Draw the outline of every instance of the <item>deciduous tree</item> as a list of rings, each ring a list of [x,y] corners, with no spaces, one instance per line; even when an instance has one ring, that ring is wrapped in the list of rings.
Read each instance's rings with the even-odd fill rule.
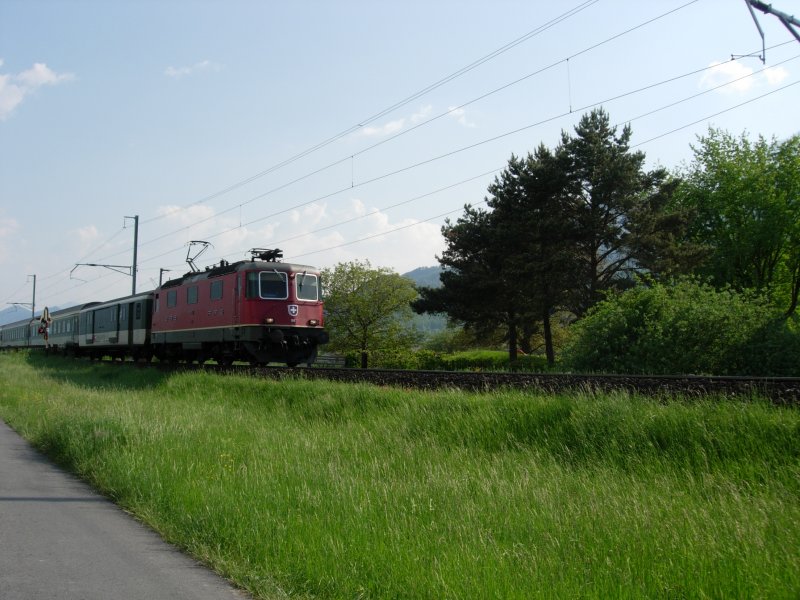
[[[694,159],[684,175],[684,181],[676,197],[676,205],[693,211],[695,215],[689,234],[691,240],[708,245],[709,254],[696,270],[698,274],[709,278],[719,287],[729,285],[739,290],[752,289],[765,293],[789,315],[794,314],[797,308],[800,289],[800,134],[781,142],[760,136],[753,143],[746,134],[736,137],[720,129],[710,128],[707,135],[699,137],[699,143],[693,147]]]
[[[417,336],[406,325],[411,313],[410,302],[416,298],[417,293],[413,282],[386,268],[373,268],[369,261],[357,261],[338,263],[333,269],[322,270],[323,291],[326,313],[326,327],[330,334],[330,349],[343,352],[356,351],[360,353],[362,368],[367,368],[370,354],[383,349],[409,347],[417,340]]]

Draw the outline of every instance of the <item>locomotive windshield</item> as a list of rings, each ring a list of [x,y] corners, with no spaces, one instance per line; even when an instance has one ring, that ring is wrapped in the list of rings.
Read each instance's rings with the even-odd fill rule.
[[[296,295],[298,300],[318,301],[318,279],[316,275],[303,273],[298,273],[296,277]]]
[[[247,273],[246,297],[251,298],[274,299],[288,299],[288,282],[286,273],[276,271],[272,271],[252,272]]]

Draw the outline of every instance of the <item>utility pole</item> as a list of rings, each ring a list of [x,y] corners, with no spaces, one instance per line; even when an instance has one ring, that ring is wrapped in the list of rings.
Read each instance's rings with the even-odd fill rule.
[[[134,235],[133,260],[131,269],[132,283],[132,295],[136,295],[137,266],[138,242],[138,235],[139,215],[132,217],[125,216],[126,219],[134,218]]]
[[[171,271],[170,269],[160,268],[159,279],[159,287],[161,287],[162,283],[163,275],[165,272],[169,272]]]
[[[35,309],[36,287],[36,275],[34,274],[32,275],[31,275],[33,279],[33,289],[31,307],[32,313],[32,317],[31,315],[32,321],[35,317]]]
[[[137,215],[132,217],[128,216],[123,217],[126,219],[134,219],[134,235],[133,256],[132,265],[116,265],[89,263],[76,263],[70,273],[70,277],[79,266],[103,267],[121,273],[130,275],[132,278],[132,295],[136,295],[136,280],[137,266],[138,244],[138,232],[139,216]]]
[[[36,277],[38,277],[35,274],[27,276],[33,278],[33,283],[32,300],[30,303],[24,302],[16,302],[8,303],[14,306],[26,306],[30,305],[31,309],[31,320],[35,320],[35,309],[36,287]]]

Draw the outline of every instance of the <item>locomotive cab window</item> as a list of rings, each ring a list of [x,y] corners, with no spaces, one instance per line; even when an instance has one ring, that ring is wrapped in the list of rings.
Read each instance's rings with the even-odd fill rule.
[[[288,282],[286,273],[274,271],[251,272],[247,273],[246,292],[246,298],[277,299],[284,299],[288,298]]]
[[[317,301],[318,299],[318,279],[316,275],[303,273],[298,273],[295,278],[296,284],[296,295],[298,300]]]

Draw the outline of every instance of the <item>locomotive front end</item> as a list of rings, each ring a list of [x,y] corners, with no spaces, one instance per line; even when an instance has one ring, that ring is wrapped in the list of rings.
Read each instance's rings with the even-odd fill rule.
[[[302,363],[311,364],[315,360],[319,345],[327,343],[328,335],[324,328],[323,305],[320,292],[320,272],[311,266],[265,261],[257,261],[248,265],[244,278],[245,283],[242,304],[242,325],[259,325],[257,339],[250,338],[244,345],[255,362],[263,363],[278,360],[292,366]]]

